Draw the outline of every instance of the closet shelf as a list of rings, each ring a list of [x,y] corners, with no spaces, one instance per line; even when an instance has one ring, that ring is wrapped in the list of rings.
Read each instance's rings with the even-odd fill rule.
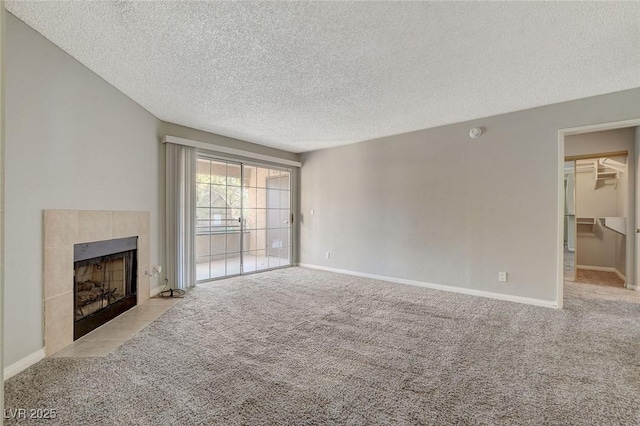
[[[598,182],[602,182],[602,184],[606,184],[607,181],[613,183],[615,189],[617,189],[618,182],[619,172],[609,169],[605,169],[598,167],[596,169],[594,185],[594,189],[598,189]]]
[[[582,234],[589,233],[594,233],[594,227],[596,223],[596,217],[576,217],[576,224],[577,232]]]
[[[580,160],[576,162],[576,172],[581,173],[586,172],[593,173],[594,181],[593,179],[594,189],[597,189],[605,185],[613,185],[617,190],[618,181],[620,177],[620,173],[625,173],[627,169],[626,164],[607,158],[599,158],[601,159],[585,160]]]
[[[594,217],[577,217],[576,220],[577,225],[595,225],[596,221],[596,218]]]
[[[600,217],[599,219],[601,224],[605,227],[613,231],[622,235],[626,235],[626,217]]]

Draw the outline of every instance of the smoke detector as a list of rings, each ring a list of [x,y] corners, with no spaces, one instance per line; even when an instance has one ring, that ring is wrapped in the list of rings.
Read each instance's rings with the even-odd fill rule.
[[[482,129],[478,127],[473,127],[469,132],[469,136],[474,139],[475,139],[481,136],[482,134]]]

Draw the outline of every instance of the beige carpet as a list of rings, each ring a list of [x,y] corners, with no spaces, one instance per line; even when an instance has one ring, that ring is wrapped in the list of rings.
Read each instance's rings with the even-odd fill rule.
[[[224,280],[191,291],[184,300],[106,358],[48,358],[6,382],[5,408],[57,408],[57,419],[32,423],[54,425],[241,425],[301,424],[562,425],[628,425],[640,423],[640,300],[635,292],[609,287],[566,284],[565,309],[561,311],[297,268]]]
[[[624,288],[625,281],[613,272],[578,269],[576,272],[576,277],[575,282],[585,284],[590,284],[614,287]]]

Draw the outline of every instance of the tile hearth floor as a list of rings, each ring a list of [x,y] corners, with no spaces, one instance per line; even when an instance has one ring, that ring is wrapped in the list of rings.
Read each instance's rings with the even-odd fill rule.
[[[125,342],[147,326],[180,300],[179,298],[174,299],[152,298],[146,302],[131,309],[84,336],[51,356],[54,357],[103,357],[113,352]]]

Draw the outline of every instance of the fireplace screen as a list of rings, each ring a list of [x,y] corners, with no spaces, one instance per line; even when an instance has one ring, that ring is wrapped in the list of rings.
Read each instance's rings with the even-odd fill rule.
[[[74,339],[78,338],[101,325],[130,308],[136,304],[136,253],[137,237],[75,245],[74,257]]]

